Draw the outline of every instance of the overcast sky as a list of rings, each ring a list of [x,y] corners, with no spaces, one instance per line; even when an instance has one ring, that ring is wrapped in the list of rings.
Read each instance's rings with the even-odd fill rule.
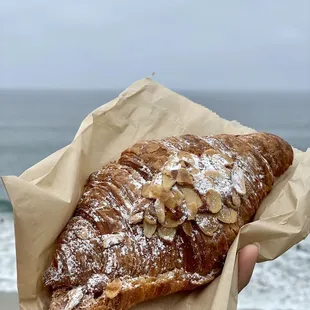
[[[55,0],[51,1],[35,0],[0,0],[0,87],[59,88],[124,88],[134,81],[156,72],[155,79],[169,87],[175,88],[260,89],[310,89],[310,0],[212,0],[158,0],[154,1],[138,0],[70,0]]]

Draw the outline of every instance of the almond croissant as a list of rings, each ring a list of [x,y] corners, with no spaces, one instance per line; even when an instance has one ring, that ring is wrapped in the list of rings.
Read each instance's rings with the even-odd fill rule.
[[[293,162],[293,152],[290,145],[277,136],[264,133],[255,133],[244,135],[222,135],[202,137],[191,135],[172,137],[156,141],[142,141],[123,152],[119,160],[90,175],[74,215],[58,239],[56,252],[50,266],[44,274],[44,284],[52,289],[53,293],[50,309],[55,310],[63,309],[126,310],[139,303],[153,298],[184,290],[190,290],[208,283],[220,274],[229,248],[242,225],[252,220],[262,200],[272,188],[275,178],[283,174]]]

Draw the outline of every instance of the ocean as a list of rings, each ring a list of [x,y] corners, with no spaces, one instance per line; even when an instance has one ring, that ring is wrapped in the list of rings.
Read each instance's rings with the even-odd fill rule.
[[[25,170],[52,153],[71,142],[79,125],[86,115],[99,106],[109,101],[121,92],[117,90],[42,90],[38,91],[30,90],[0,90],[0,175],[19,175]],[[298,149],[305,150],[310,146],[310,92],[259,92],[249,91],[245,92],[205,91],[177,91],[198,103],[202,104],[226,119],[238,121],[259,131],[267,131],[281,136]],[[310,272],[309,268],[310,260],[310,242],[309,237],[273,262],[262,263],[257,266],[250,284],[240,295],[239,310],[258,310],[262,309],[279,310],[301,310],[308,309],[310,302]],[[13,222],[12,208],[7,198],[3,185],[0,183],[0,292],[16,291],[16,277]]]

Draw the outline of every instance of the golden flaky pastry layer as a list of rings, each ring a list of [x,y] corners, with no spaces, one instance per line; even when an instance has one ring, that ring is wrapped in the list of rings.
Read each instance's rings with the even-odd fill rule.
[[[156,141],[142,141],[123,152],[119,160],[111,163],[90,175],[73,217],[69,222],[57,241],[57,249],[52,262],[44,276],[44,283],[53,290],[50,310],[80,310],[84,309],[101,310],[113,309],[126,310],[141,302],[183,290],[190,290],[208,283],[220,274],[229,248],[243,225],[252,220],[262,200],[272,188],[275,178],[283,174],[293,162],[293,152],[291,147],[279,137],[264,132],[244,135],[222,135],[202,137],[187,135],[172,137]]]

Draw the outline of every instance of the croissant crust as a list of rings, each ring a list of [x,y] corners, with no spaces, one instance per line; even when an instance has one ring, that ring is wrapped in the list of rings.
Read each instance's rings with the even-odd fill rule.
[[[219,135],[202,137],[191,135],[185,135],[158,140],[142,141],[134,145],[122,153],[119,160],[111,163],[89,176],[74,214],[57,240],[57,248],[52,261],[44,275],[44,284],[53,291],[50,310],[70,309],[113,310],[126,310],[141,302],[180,291],[190,290],[208,283],[220,274],[229,248],[242,226],[252,220],[262,200],[271,190],[275,180],[287,170],[293,161],[293,151],[290,145],[279,137],[264,132],[244,135]]]

